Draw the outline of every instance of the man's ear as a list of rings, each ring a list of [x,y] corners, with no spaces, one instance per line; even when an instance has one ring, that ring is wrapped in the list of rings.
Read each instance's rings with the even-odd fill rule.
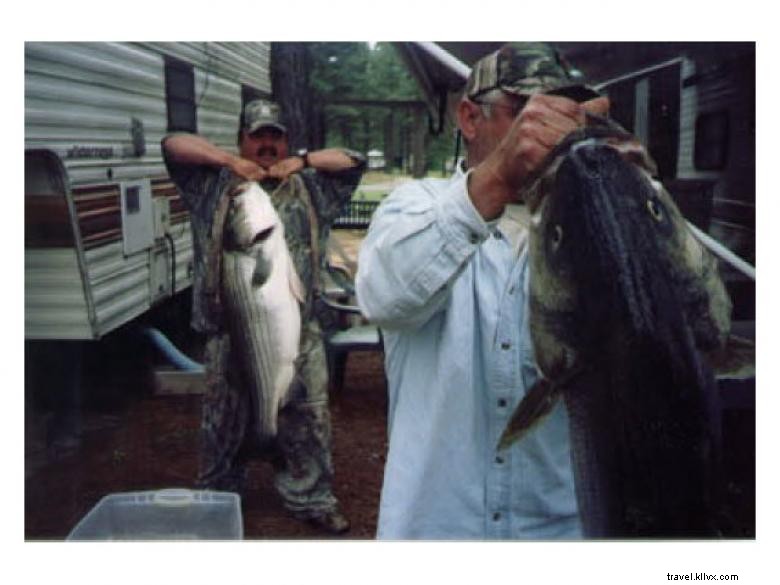
[[[480,106],[471,101],[463,98],[458,104],[456,111],[457,123],[461,131],[463,136],[466,141],[471,141],[475,138],[477,129],[477,124],[482,115]]]

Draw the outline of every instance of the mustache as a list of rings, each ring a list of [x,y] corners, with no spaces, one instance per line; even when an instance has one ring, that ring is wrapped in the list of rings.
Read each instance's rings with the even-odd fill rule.
[[[263,147],[258,149],[257,154],[259,156],[271,156],[275,157],[278,155],[278,151],[275,147],[271,146]]]

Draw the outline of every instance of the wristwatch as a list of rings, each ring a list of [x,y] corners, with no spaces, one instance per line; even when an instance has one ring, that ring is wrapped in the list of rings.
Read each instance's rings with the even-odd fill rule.
[[[309,161],[308,154],[309,154],[307,149],[301,149],[297,152],[297,156],[298,156],[302,159],[303,163],[303,167],[304,169],[310,167],[310,163]]]

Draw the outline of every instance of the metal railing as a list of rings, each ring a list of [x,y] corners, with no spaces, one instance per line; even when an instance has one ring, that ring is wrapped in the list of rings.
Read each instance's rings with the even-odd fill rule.
[[[380,202],[376,201],[351,201],[340,216],[336,219],[332,228],[353,229],[366,229],[369,225],[374,212],[378,207]]]

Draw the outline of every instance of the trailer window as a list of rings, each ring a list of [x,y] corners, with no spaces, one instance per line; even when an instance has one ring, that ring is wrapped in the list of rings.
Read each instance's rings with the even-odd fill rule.
[[[136,186],[126,188],[125,194],[126,210],[128,214],[134,214],[140,212],[140,197],[139,193],[140,189]]]
[[[636,81],[632,79],[627,83],[620,83],[610,87],[608,90],[608,94],[610,101],[610,116],[625,128],[628,132],[634,132],[635,104],[635,87]]]
[[[197,123],[194,84],[194,71],[192,65],[171,57],[165,57],[165,80],[168,123],[168,131],[184,131],[197,133]]]
[[[729,142],[729,120],[728,111],[719,111],[699,114],[696,121],[695,132],[694,162],[696,170],[720,170],[726,167]]]
[[[647,108],[648,124],[648,148],[656,163],[661,177],[669,179],[677,176],[677,163],[679,148],[680,102],[681,67],[679,63],[659,70],[650,75],[649,99]]]

